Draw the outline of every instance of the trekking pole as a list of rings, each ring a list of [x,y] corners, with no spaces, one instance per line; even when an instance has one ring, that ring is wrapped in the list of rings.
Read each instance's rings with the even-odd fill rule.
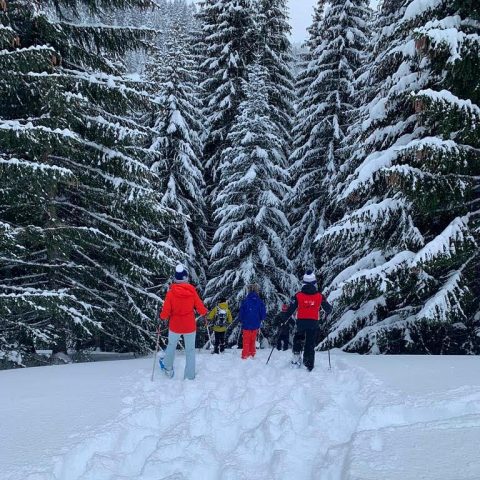
[[[207,342],[208,348],[210,348],[213,344],[211,336],[210,331],[207,320],[205,320],[205,324],[207,329],[208,339],[209,337],[209,342]]]
[[[325,319],[325,323],[327,326],[327,342],[328,354],[329,370],[331,370],[332,369],[331,364],[330,345],[329,342],[329,335],[328,324],[327,319],[328,321],[328,317],[327,315]]]
[[[272,348],[269,356],[266,363],[267,366],[269,362],[277,343],[280,335],[281,329],[290,321],[290,317],[289,319],[280,325],[277,332],[277,335],[273,343],[273,347]]]
[[[151,379],[152,383],[154,381],[154,377],[156,364],[157,354],[159,349],[160,335],[160,324],[157,330],[156,347],[157,348],[155,348],[153,364]]]
[[[328,356],[329,366],[329,370],[331,370],[332,369],[331,364],[330,347],[329,345],[328,348]],[[329,337],[327,334],[327,342],[329,342]]]
[[[269,362],[275,348],[275,343],[274,346],[272,348],[266,363],[267,366]]]

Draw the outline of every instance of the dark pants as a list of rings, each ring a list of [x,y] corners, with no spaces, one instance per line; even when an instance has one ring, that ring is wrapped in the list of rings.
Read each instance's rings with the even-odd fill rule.
[[[289,347],[289,336],[290,338],[289,331],[288,331],[284,332],[281,332],[277,340],[277,349],[286,351]]]
[[[214,352],[215,353],[223,352],[225,349],[225,332],[216,332],[215,330]]]
[[[310,370],[314,369],[315,357],[315,347],[318,331],[318,321],[308,320],[299,320],[297,323],[297,330],[293,342],[293,354],[299,354],[303,351],[303,364]]]

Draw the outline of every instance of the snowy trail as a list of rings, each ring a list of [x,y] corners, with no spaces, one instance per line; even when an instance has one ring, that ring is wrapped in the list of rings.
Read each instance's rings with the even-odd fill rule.
[[[269,365],[264,365],[268,351],[260,351],[256,360],[240,361],[238,351],[233,350],[219,357],[204,353],[198,356],[198,376],[195,382],[182,381],[183,359],[180,354],[176,363],[177,376],[172,380],[165,379],[159,372],[154,383],[149,381],[150,359],[111,363],[130,366],[131,371],[122,378],[122,383],[129,386],[121,398],[123,406],[112,418],[69,439],[63,449],[40,468],[19,469],[7,476],[7,480],[221,480],[294,479],[347,480],[387,479],[478,480],[480,476],[480,461],[477,454],[480,433],[480,359],[449,359],[450,376],[440,376],[432,384],[429,359],[408,357],[363,357],[335,353],[333,372],[328,371],[326,356],[318,353],[316,369],[312,372],[289,369],[289,353],[275,352]],[[402,364],[410,361],[418,366],[409,375],[420,386],[408,389]],[[64,371],[73,368],[88,368],[78,365],[64,367]],[[460,462],[466,466],[460,472],[457,467]]]
[[[222,479],[313,478],[319,470],[332,470],[331,478],[338,478],[349,444],[369,401],[355,372],[341,368],[334,374],[320,368],[312,374],[287,368],[289,356],[277,352],[272,366],[265,367],[263,355],[254,361],[241,362],[234,351],[220,357],[204,355],[200,357],[200,374],[195,383],[185,382],[179,378],[170,382],[161,377],[153,384],[146,380],[145,370],[140,372],[142,378],[132,390],[137,392],[126,400],[130,404],[113,430],[103,432],[79,445],[58,462],[54,478],[91,480],[124,478],[139,479]]]

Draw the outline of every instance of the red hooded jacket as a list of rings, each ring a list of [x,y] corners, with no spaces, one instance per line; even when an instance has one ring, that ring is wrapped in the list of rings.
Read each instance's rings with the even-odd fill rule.
[[[167,293],[160,316],[162,320],[169,320],[169,329],[173,332],[179,334],[184,334],[196,332],[195,309],[201,316],[205,315],[209,312],[201,300],[194,286],[188,283],[173,283]]]

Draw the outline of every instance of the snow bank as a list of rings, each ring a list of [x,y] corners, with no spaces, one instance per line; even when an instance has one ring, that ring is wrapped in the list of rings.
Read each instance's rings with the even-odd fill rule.
[[[0,372],[1,473],[4,480],[158,480],[188,479],[251,480],[279,479],[361,480],[474,479],[480,477],[480,460],[477,453],[480,428],[480,359],[473,357],[365,357],[332,351],[333,371],[328,371],[326,354],[317,353],[317,367],[312,373],[289,369],[289,352],[275,352],[269,365],[264,364],[269,351],[261,350],[255,360],[241,361],[237,349],[220,356],[198,355],[198,378],[193,382],[183,381],[180,375],[171,380],[159,375],[152,384],[149,379],[151,359],[30,369],[19,371]],[[175,369],[182,371],[184,358],[180,354]]]

